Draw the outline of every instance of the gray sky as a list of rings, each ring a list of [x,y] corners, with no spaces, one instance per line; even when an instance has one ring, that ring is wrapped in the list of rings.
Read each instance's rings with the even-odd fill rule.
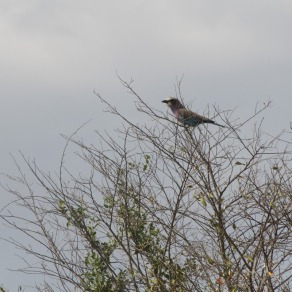
[[[118,122],[103,112],[103,106],[93,94],[93,88],[134,118],[139,118],[139,113],[128,109],[133,107],[133,99],[121,85],[116,75],[116,70],[126,81],[133,77],[135,90],[156,108],[167,110],[161,102],[164,97],[175,94],[173,83],[184,74],[182,90],[185,101],[192,102],[192,109],[202,113],[207,105],[218,104],[223,110],[238,107],[237,116],[242,119],[252,112],[257,101],[264,102],[270,97],[274,103],[266,113],[264,127],[267,131],[276,132],[290,126],[292,102],[292,2],[288,0],[246,0],[242,1],[222,0],[146,0],[110,0],[104,1],[78,0],[0,0],[0,98],[1,102],[0,113],[1,148],[0,155],[0,172],[16,173],[9,152],[17,156],[20,149],[28,156],[35,157],[44,170],[57,170],[64,142],[59,133],[69,134],[86,121],[92,119],[82,132],[83,136],[93,135],[94,129],[113,128],[118,127]],[[16,291],[17,284],[29,283],[30,277],[17,275],[18,282],[15,281],[16,274],[6,269],[16,267],[19,260],[15,255],[19,252],[5,242],[0,241],[0,283],[12,291]],[[9,235],[9,230],[0,223],[0,235]],[[2,202],[9,202],[9,196],[1,190]]]

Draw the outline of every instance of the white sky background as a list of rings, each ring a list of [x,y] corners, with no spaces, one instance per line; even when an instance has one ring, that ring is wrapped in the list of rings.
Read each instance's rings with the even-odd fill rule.
[[[239,1],[215,0],[122,0],[92,1],[86,0],[0,0],[0,130],[1,136],[0,173],[16,173],[9,152],[19,157],[18,151],[22,150],[26,156],[35,157],[44,170],[57,170],[64,142],[59,133],[70,134],[87,120],[92,119],[82,132],[83,137],[93,136],[93,129],[116,128],[119,123],[103,111],[104,107],[93,94],[94,89],[135,119],[139,119],[139,113],[134,110],[133,99],[121,85],[116,75],[116,70],[126,81],[133,77],[135,90],[157,109],[167,110],[160,100],[170,95],[175,95],[174,82],[184,74],[182,89],[184,100],[191,103],[194,110],[202,113],[208,105],[218,104],[222,109],[232,109],[237,106],[237,116],[243,119],[252,112],[257,101],[264,102],[270,97],[273,101],[272,106],[265,114],[264,128],[273,133],[289,127],[292,116],[292,0],[244,0]],[[0,240],[0,284],[14,292],[19,284],[33,284],[31,276],[24,276],[10,272],[6,268],[16,268],[20,260],[14,255],[20,253],[6,243]],[[9,230],[0,223],[0,236],[9,236]],[[5,205],[9,200],[8,194],[1,190],[1,200]],[[7,183],[0,176],[1,184]]]

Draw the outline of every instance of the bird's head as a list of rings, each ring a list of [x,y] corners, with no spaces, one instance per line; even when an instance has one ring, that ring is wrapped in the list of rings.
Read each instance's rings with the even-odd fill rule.
[[[167,104],[171,109],[177,109],[184,108],[180,101],[176,98],[172,97],[167,97],[167,98],[162,101],[162,102]]]

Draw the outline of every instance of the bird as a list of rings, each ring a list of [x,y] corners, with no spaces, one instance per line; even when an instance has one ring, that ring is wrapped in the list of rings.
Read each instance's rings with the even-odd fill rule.
[[[182,123],[184,126],[189,127],[191,126],[194,127],[204,123],[208,123],[216,125],[220,127],[226,127],[222,125],[221,125],[210,119],[200,115],[190,110],[186,109],[183,105],[177,98],[171,97],[167,97],[167,98],[162,101],[162,102],[167,104],[178,121]]]

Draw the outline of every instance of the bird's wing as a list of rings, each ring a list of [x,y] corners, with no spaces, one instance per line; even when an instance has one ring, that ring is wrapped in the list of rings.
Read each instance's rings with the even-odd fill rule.
[[[199,124],[200,123],[215,123],[211,119],[204,117],[196,113],[186,109],[180,109],[179,112],[179,116],[182,122],[188,122],[195,121]]]

